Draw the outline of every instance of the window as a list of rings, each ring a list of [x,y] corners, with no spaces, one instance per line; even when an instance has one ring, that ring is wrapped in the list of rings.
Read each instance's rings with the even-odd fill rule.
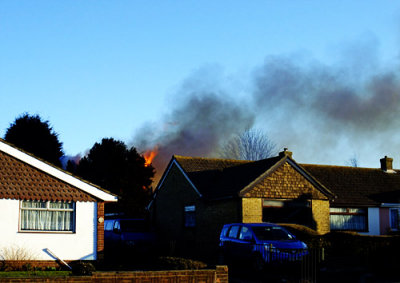
[[[252,238],[252,233],[250,229],[244,226],[243,226],[240,232],[239,237],[240,240],[245,240],[249,241],[252,240],[253,236]]]
[[[390,228],[393,230],[399,230],[400,228],[400,208],[391,208],[390,211]]]
[[[195,206],[193,205],[189,206],[185,206],[184,209],[184,226],[187,227],[195,227],[196,225],[195,210]]]
[[[113,230],[113,226],[114,220],[106,220],[105,223],[104,227],[105,231],[111,231]]]
[[[117,219],[114,223],[113,230],[114,231],[120,232],[121,231],[120,224],[120,223]]]
[[[241,226],[232,226],[230,230],[229,231],[228,237],[231,238],[237,238],[240,227]]]
[[[311,201],[307,199],[288,199],[276,200],[264,199],[263,201],[262,222],[281,223],[292,223],[310,226],[314,224],[311,206]]]
[[[331,230],[339,230],[360,231],[367,231],[367,210],[360,208],[330,208],[330,226]]]
[[[258,239],[263,241],[272,240],[282,241],[291,240],[293,239],[293,236],[285,230],[280,227],[274,226],[261,226],[257,227],[253,228],[254,233]]]
[[[21,201],[20,216],[20,231],[63,231],[74,232],[74,219],[75,207],[74,203],[70,202],[35,201]]]

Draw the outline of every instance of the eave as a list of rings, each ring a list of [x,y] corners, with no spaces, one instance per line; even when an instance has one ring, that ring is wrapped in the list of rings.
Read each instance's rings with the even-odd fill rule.
[[[115,195],[100,188],[93,184],[91,184],[70,174],[63,170],[37,158],[30,154],[23,151],[8,143],[1,139],[0,140],[0,150],[9,155],[41,171],[66,183],[77,188],[90,195],[102,201],[107,202],[114,202],[118,201],[118,197]]]

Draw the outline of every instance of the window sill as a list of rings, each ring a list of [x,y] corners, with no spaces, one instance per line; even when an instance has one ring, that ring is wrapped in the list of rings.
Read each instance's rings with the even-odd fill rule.
[[[29,230],[19,230],[18,233],[39,234],[74,234],[77,232],[71,231],[45,231]]]

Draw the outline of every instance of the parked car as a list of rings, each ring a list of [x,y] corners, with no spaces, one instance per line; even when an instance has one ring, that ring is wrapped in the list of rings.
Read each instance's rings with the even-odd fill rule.
[[[292,261],[298,261],[308,253],[307,245],[301,241],[297,240],[296,237],[284,228],[278,225],[269,223],[235,223],[224,225],[221,232],[219,245],[220,251],[220,255],[226,260],[238,261],[239,260],[252,263],[253,268],[258,271],[264,269],[266,263],[280,263]]]
[[[151,251],[154,247],[156,239],[155,233],[151,232],[148,224],[145,219],[119,218],[107,219],[105,221],[104,229],[105,251],[109,254],[115,254],[129,252],[146,253]]]

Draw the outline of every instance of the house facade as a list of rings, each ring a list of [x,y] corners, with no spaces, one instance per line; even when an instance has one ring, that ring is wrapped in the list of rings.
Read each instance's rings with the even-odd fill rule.
[[[53,261],[60,259],[65,261],[82,260],[97,260],[104,250],[104,203],[109,202],[116,202],[118,197],[96,186],[80,179],[9,144],[0,139],[0,223],[2,234],[0,238],[0,256],[7,260]]]
[[[153,201],[150,205],[155,226],[167,245],[175,247],[179,251],[187,251],[194,247],[217,247],[219,233],[224,224],[236,222],[277,222],[296,223],[306,225],[324,233],[329,231],[329,200],[335,196],[293,160],[290,152],[286,151],[276,157],[258,161],[244,161],[174,156],[168,166],[156,189]]]
[[[353,167],[298,164],[292,158],[292,153],[286,150],[275,157],[258,161],[249,161],[173,156],[156,189],[150,208],[155,226],[167,245],[177,250],[187,251],[192,247],[216,247],[222,225],[227,223],[242,222],[258,222],[295,223],[307,226],[321,233],[326,233],[332,230],[353,231],[371,235],[382,235],[399,229],[400,185],[400,173],[391,167],[392,159],[386,157],[381,160],[381,168],[374,169]]]
[[[386,156],[380,160],[381,165],[380,168],[362,168],[343,166],[315,165],[303,164],[301,166],[332,191],[336,197],[330,201],[330,226],[331,230],[345,231],[355,231],[367,235],[384,235],[399,231],[400,199],[400,172],[392,167],[393,159]]]

